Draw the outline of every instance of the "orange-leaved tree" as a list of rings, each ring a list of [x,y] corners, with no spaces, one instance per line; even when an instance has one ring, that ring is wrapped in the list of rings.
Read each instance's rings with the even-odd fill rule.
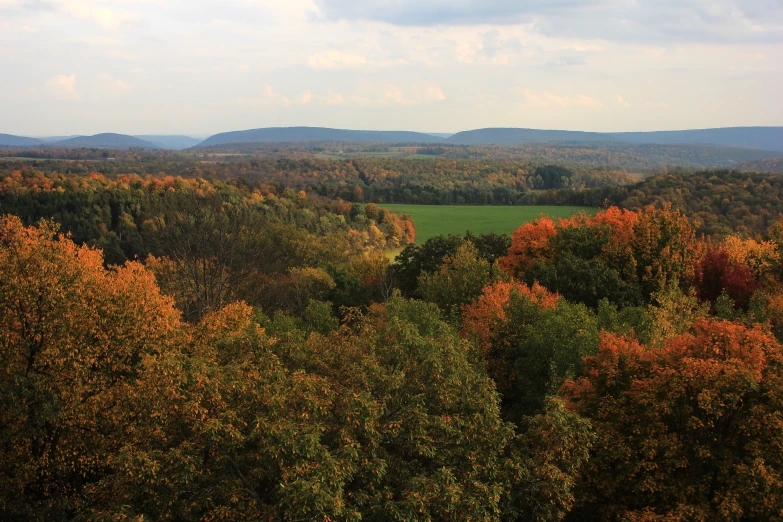
[[[482,352],[486,355],[490,349],[492,337],[498,327],[508,319],[505,309],[514,293],[525,297],[545,308],[554,308],[559,296],[548,291],[537,283],[530,287],[518,281],[500,281],[484,288],[482,295],[472,303],[463,307],[462,322],[463,320],[462,335],[477,343]]]
[[[555,236],[557,232],[555,222],[550,218],[544,216],[529,223],[524,224],[512,233],[512,244],[508,251],[507,256],[501,257],[498,261],[499,267],[514,277],[520,277],[538,260],[546,260],[550,239]]]
[[[75,515],[81,508],[86,490],[109,474],[113,454],[133,437],[133,420],[150,412],[128,406],[137,403],[138,382],[147,372],[151,361],[166,351],[178,329],[179,316],[170,299],[160,294],[152,275],[136,262],[117,268],[104,269],[101,251],[74,244],[68,237],[58,234],[54,224],[43,222],[37,227],[25,227],[17,217],[0,217],[0,470],[0,519],[55,519]]]
[[[597,441],[582,480],[572,520],[720,521],[779,520],[783,515],[783,371],[783,352],[776,340],[759,326],[750,328],[731,322],[699,319],[690,332],[671,339],[663,348],[648,347],[631,340],[604,333],[598,354],[586,358],[583,377],[566,382],[562,390],[572,409],[590,420],[597,433]]]
[[[580,369],[582,356],[594,353],[598,346],[598,325],[596,316],[582,304],[572,304],[538,285],[530,287],[518,282],[500,282],[487,287],[478,299],[464,308],[462,335],[477,344],[490,376],[494,379],[502,398],[505,417],[518,423],[523,417],[541,413],[546,405],[546,396],[554,394],[565,378],[576,374]]]
[[[619,305],[638,304],[649,301],[651,295],[674,283],[681,282],[692,272],[694,262],[700,254],[700,245],[696,240],[693,228],[685,216],[669,207],[661,208],[647,207],[637,212],[611,207],[592,216],[582,214],[554,223],[551,219],[543,217],[519,228],[512,235],[512,243],[507,255],[499,260],[500,267],[512,276],[522,279],[529,283],[535,281],[573,301],[579,301],[594,307],[604,297]]]

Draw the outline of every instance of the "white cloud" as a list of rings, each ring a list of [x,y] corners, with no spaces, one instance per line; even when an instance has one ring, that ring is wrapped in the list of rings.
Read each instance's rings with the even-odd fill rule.
[[[582,94],[578,94],[572,97],[566,96],[559,96],[549,92],[543,92],[541,96],[536,96],[538,101],[542,101],[552,106],[557,106],[562,108],[575,107],[591,107],[593,108],[602,106],[602,103],[596,99]]]
[[[384,91],[384,97],[386,100],[394,102],[398,104],[402,104],[407,102],[400,88],[392,85],[389,85]]]
[[[426,102],[433,101],[441,101],[446,100],[446,96],[438,84],[428,83],[414,87],[414,92],[417,100]]]
[[[621,95],[615,93],[614,97],[617,103],[622,106],[626,107],[630,107],[630,103],[625,100]]]
[[[371,20],[399,26],[421,27],[501,25],[526,25],[543,35],[559,37],[566,36],[619,41],[699,42],[732,41],[783,42],[783,4],[778,0],[642,0],[628,1],[606,0],[458,0],[394,0],[315,0],[321,16],[329,20]]]
[[[580,93],[572,96],[565,96],[559,95],[546,91],[539,92],[526,88],[522,90],[522,106],[540,108],[548,108],[557,107],[564,108],[577,107],[596,108],[603,107],[603,103],[598,99]]]
[[[105,86],[111,91],[118,94],[122,94],[127,93],[131,91],[131,87],[126,83],[119,79],[112,76],[108,74],[104,73],[101,77]]]
[[[259,126],[258,113],[269,115],[262,123],[278,126],[301,124],[363,128],[402,128],[431,131],[433,122],[446,131],[498,125],[617,131],[750,125],[780,125],[783,117],[783,100],[777,91],[783,83],[783,43],[776,40],[775,26],[783,29],[779,0],[710,0],[660,0],[654,10],[651,0],[589,0],[605,18],[591,30],[596,16],[575,23],[583,8],[552,8],[572,4],[572,0],[437,0],[415,3],[411,0],[367,0],[367,4],[346,0],[228,0],[219,4],[201,0],[0,0],[0,49],[20,49],[36,59],[28,60],[18,53],[0,53],[0,122],[12,122],[17,133],[44,134],[94,133],[111,128],[130,133],[169,131],[206,134],[212,131]],[[440,23],[399,23],[373,16],[308,15],[314,4],[342,2],[354,13],[403,6],[436,14],[433,5],[446,7]],[[480,20],[483,12],[495,9],[502,1],[509,12],[535,8],[537,20]],[[611,2],[632,15],[625,25],[617,23],[618,15],[601,10]],[[725,25],[727,8],[738,5],[735,27]],[[81,100],[86,103],[33,103],[33,99]],[[648,20],[650,28],[640,27],[639,20]],[[671,38],[651,37],[667,31]],[[160,113],[178,115],[163,120]]]
[[[345,97],[340,93],[329,90],[327,96],[326,100],[328,105],[345,105]]]
[[[522,92],[523,99],[525,105],[536,107],[542,107],[547,106],[546,102],[542,98],[541,96],[531,89],[525,88]]]
[[[58,11],[79,20],[89,20],[96,24],[103,30],[109,32],[115,32],[122,28],[131,26],[137,19],[137,15],[131,11],[125,10],[120,11],[106,6],[120,4],[124,2],[106,2],[98,0],[54,0],[51,4],[45,3],[41,5],[47,6],[51,5]],[[138,3],[132,3],[129,5],[138,5]]]
[[[290,105],[290,101],[288,97],[282,95],[274,91],[271,85],[267,84],[264,88],[263,93],[266,98],[280,103],[285,106]]]
[[[63,100],[75,100],[80,98],[75,86],[76,76],[75,74],[66,75],[64,74],[60,74],[50,78],[47,82],[47,86],[55,98]]]
[[[335,50],[330,50],[312,55],[308,58],[307,62],[310,67],[317,70],[322,70],[326,69],[337,70],[356,68],[368,64],[368,60],[359,55],[342,53]]]

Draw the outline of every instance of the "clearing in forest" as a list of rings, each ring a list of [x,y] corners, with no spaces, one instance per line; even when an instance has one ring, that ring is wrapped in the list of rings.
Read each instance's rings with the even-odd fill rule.
[[[578,212],[595,213],[598,209],[591,207],[565,206],[488,206],[388,204],[379,205],[400,214],[408,214],[413,218],[416,229],[416,243],[421,244],[433,236],[449,234],[462,234],[469,230],[474,234],[494,232],[499,233],[510,233],[523,224],[537,218],[543,214],[555,218],[567,218]]]

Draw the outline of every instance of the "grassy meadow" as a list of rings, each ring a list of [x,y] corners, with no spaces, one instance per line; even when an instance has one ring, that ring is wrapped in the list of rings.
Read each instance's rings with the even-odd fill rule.
[[[579,212],[595,213],[597,209],[590,207],[562,206],[487,206],[441,205],[384,204],[380,206],[401,214],[405,213],[411,215],[416,227],[416,242],[420,244],[433,236],[449,234],[462,234],[469,230],[474,233],[510,233],[521,225],[544,214],[556,218],[565,218]]]

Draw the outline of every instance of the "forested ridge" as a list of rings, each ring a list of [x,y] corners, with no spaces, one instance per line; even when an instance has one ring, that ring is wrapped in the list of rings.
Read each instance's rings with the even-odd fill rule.
[[[776,176],[729,172],[663,174],[633,185],[533,191],[542,198],[601,196],[604,209],[557,221],[542,216],[512,233],[440,236],[416,245],[414,223],[356,195],[324,194],[296,180],[306,163],[291,161],[288,177],[214,176],[97,172],[77,162],[11,163],[0,173],[0,503],[0,519],[9,520],[363,520],[767,521],[783,519],[783,234]],[[391,160],[358,161],[367,180],[402,175]],[[572,181],[576,174],[559,166],[539,166],[538,179],[555,184]],[[384,254],[389,248],[403,248],[393,262]],[[417,161],[405,173],[417,176]]]
[[[176,158],[145,156],[141,153],[117,151],[117,156],[112,161],[79,159],[71,161],[54,160],[33,162],[11,159],[0,160],[0,177],[14,176],[24,178],[37,175],[84,174],[97,173],[109,176],[131,175],[163,177],[202,178],[235,182],[246,182],[251,185],[270,184],[303,190],[332,199],[338,198],[354,202],[386,202],[432,204],[530,204],[537,191],[562,188],[573,190],[632,183],[638,180],[624,170],[587,166],[577,168],[517,161],[488,160],[484,161],[369,158],[344,160],[292,159],[288,158],[255,160],[207,162],[186,161]]]
[[[726,171],[699,171],[687,173],[670,174],[655,176],[635,185],[613,189],[607,195],[608,202],[629,209],[637,209],[649,205],[661,206],[670,205],[693,219],[699,233],[722,236],[736,231],[749,236],[760,235],[783,213],[783,175],[769,175],[752,172]]]

